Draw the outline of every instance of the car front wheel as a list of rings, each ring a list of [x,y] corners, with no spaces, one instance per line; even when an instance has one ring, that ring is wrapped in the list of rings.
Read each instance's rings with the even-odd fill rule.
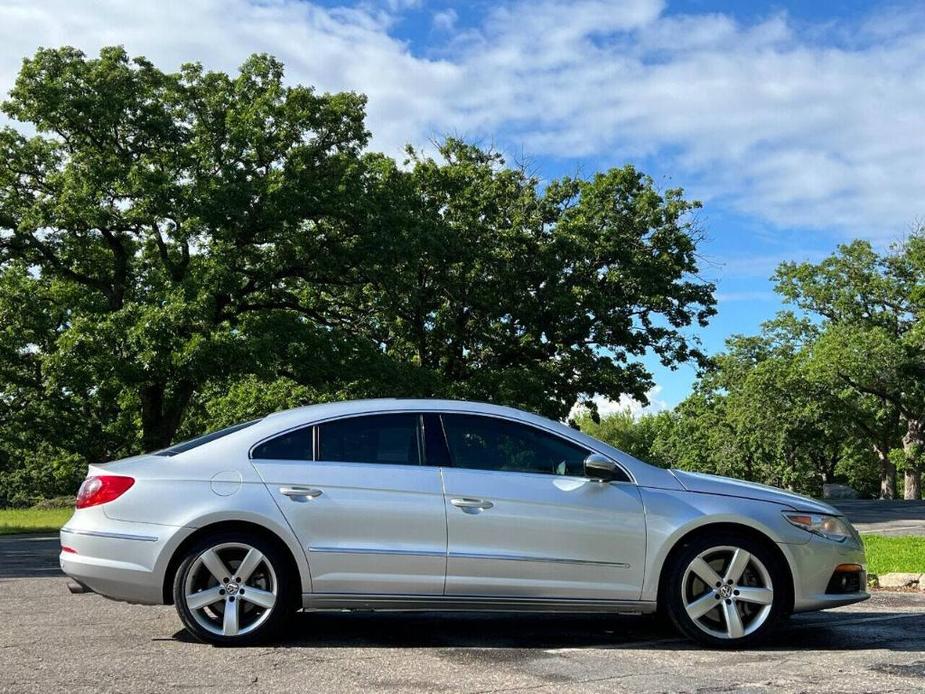
[[[293,580],[282,552],[274,545],[261,536],[241,533],[220,533],[206,538],[190,547],[176,574],[173,589],[175,604],[184,626],[198,640],[217,645],[248,645],[266,641],[275,635],[293,611]]]
[[[740,648],[754,645],[767,635],[786,612],[786,574],[777,555],[763,544],[745,536],[725,534],[695,538],[677,555],[669,568],[668,579],[665,583],[667,611],[672,621],[683,634],[700,643],[715,647]]]

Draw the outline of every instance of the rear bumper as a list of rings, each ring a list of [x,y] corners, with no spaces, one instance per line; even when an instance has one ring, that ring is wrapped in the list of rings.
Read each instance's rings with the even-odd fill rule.
[[[59,559],[61,568],[64,573],[91,591],[112,599],[145,604],[160,604],[164,602],[163,589],[166,570],[174,549],[194,529],[151,524],[114,521],[100,514],[78,511],[60,532],[61,544],[69,550],[62,551]]]
[[[843,545],[814,536],[810,542],[798,545],[788,544],[779,545],[789,556],[794,572],[794,612],[800,612],[832,608],[855,603],[869,599],[870,595],[865,589],[867,585],[862,585],[858,592],[850,593],[830,593],[830,582],[837,567],[844,564],[859,564],[866,575],[867,563],[863,548],[850,540]]]

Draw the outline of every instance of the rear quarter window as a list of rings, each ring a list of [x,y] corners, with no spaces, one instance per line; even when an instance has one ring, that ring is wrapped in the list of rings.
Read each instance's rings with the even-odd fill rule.
[[[152,452],[151,455],[165,456],[170,457],[193,449],[244,429],[260,421],[260,419],[256,419],[240,423],[202,435],[192,439],[178,443],[166,448]]]

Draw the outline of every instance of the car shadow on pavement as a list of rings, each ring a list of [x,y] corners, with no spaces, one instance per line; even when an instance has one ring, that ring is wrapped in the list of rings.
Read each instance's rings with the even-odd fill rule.
[[[283,648],[415,648],[534,651],[561,649],[701,649],[696,645],[679,636],[668,623],[654,616],[614,615],[515,615],[491,613],[298,613],[290,625],[285,637],[274,645]],[[897,651],[920,651],[925,649],[925,618],[921,613],[881,611],[850,611],[796,615],[785,621],[771,637],[755,650],[862,650],[880,648]],[[173,636],[182,641],[193,640],[184,629]]]

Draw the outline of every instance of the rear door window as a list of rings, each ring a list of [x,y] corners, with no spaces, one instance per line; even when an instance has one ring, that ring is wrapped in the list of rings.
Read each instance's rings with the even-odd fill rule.
[[[402,413],[351,417],[324,423],[318,425],[318,461],[408,465],[421,465],[419,415]]]

